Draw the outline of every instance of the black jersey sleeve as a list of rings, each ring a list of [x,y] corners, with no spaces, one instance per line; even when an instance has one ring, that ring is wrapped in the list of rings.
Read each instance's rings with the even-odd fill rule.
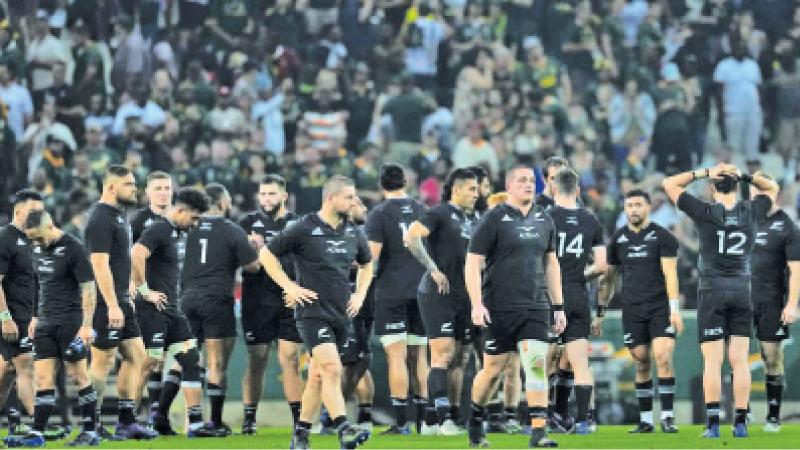
[[[74,276],[78,283],[85,283],[93,280],[93,271],[86,251],[82,245],[81,245],[76,241],[71,244],[72,248],[70,252],[72,256],[71,265]]]
[[[793,223],[791,223],[787,235],[785,243],[785,253],[787,261],[800,261],[800,229]]]
[[[425,211],[419,219],[420,224],[422,224],[428,230],[430,234],[434,234],[439,225],[440,221],[439,208],[432,208]]]
[[[383,218],[382,209],[378,208],[373,210],[368,214],[364,228],[367,237],[369,241],[380,243],[383,243],[385,238]]]
[[[486,216],[479,222],[472,235],[469,246],[469,253],[487,256],[496,243],[497,237],[497,228],[494,216],[490,214]]]
[[[607,264],[615,266],[621,265],[621,262],[617,253],[617,249],[618,245],[617,241],[622,233],[619,230],[612,235],[610,240],[607,246],[606,254]]]
[[[544,253],[552,253],[556,252],[557,246],[557,235],[555,225],[553,219],[547,216],[550,227],[547,247]]]
[[[231,226],[231,233],[232,245],[233,245],[239,266],[244,266],[257,260],[258,256],[256,250],[252,247],[244,230],[238,226]]]
[[[602,225],[597,220],[597,225],[595,229],[594,235],[591,240],[592,248],[600,247],[605,245],[604,240],[604,229]]]
[[[280,232],[269,242],[268,247],[271,253],[277,257],[281,257],[294,252],[302,242],[303,234],[303,226],[301,220],[298,220],[288,225],[285,229]]]
[[[4,275],[7,274],[11,264],[12,255],[6,238],[5,239],[0,240],[0,275]],[[8,233],[3,233],[3,239]]]
[[[152,253],[164,243],[164,239],[165,233],[168,237],[171,236],[171,228],[170,226],[164,222],[160,222],[149,227],[143,231],[137,243],[141,244],[148,249]],[[164,225],[170,229],[166,234],[164,231]]]
[[[769,212],[772,208],[773,204],[771,199],[767,195],[759,194],[752,201],[752,208],[755,219],[759,222],[765,220]]]
[[[678,208],[685,213],[691,218],[697,221],[701,220],[709,214],[709,205],[685,191],[679,196],[677,204]]]
[[[109,218],[103,218],[106,220],[90,220],[85,231],[86,244],[90,253],[105,253],[110,254],[112,250],[113,244],[114,226],[113,221]]]
[[[355,260],[359,265],[363,265],[369,263],[372,259],[371,252],[368,243],[367,237],[364,232],[360,229],[356,230],[358,242],[357,243],[357,252]]]
[[[658,240],[660,257],[663,258],[672,258],[677,257],[677,255],[679,244],[677,240],[674,235],[665,229],[661,229],[660,235]]]

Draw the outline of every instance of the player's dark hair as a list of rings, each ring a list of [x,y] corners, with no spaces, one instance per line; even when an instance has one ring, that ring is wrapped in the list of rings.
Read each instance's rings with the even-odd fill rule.
[[[115,164],[108,166],[106,173],[106,177],[123,177],[128,175],[132,172],[128,168],[122,165]]]
[[[649,193],[641,189],[632,189],[625,193],[624,198],[626,199],[636,197],[640,197],[644,198],[647,203],[650,204],[651,202],[651,198]]]
[[[178,191],[176,195],[175,202],[177,204],[184,205],[189,208],[202,214],[206,212],[209,208],[209,198],[203,191],[197,188],[190,187],[186,188],[183,188]]]
[[[46,220],[50,219],[50,216],[48,212],[44,210],[34,210],[28,214],[25,222],[24,229],[32,229],[40,227],[44,224]]]
[[[569,163],[567,159],[559,156],[550,156],[545,162],[544,175],[546,179],[550,168],[556,168],[569,167]]]
[[[572,169],[566,167],[561,169],[556,173],[554,181],[559,193],[569,195],[573,195],[577,193],[580,178],[578,174]]]
[[[474,172],[468,168],[456,168],[447,177],[444,183],[442,198],[446,201],[450,201],[452,196],[452,190],[454,185],[468,180],[478,180],[478,178]]]
[[[264,185],[278,185],[281,189],[286,190],[286,181],[282,176],[277,174],[272,173],[264,176],[259,184]]]
[[[392,191],[396,191],[406,187],[406,180],[404,168],[400,164],[389,162],[391,163],[386,163],[381,167],[380,178],[380,185],[383,190],[391,192]]]
[[[19,204],[27,202],[32,200],[35,201],[43,201],[43,196],[38,192],[32,189],[24,189],[19,191],[15,194],[11,205],[15,207]]]
[[[722,194],[726,194],[730,193],[735,192],[738,186],[738,182],[737,178],[727,175],[722,175],[720,179],[713,182],[714,189],[718,192]]]
[[[171,180],[171,176],[167,173],[163,171],[159,171],[157,170],[158,171],[153,171],[149,173],[146,179],[146,183],[148,184],[152,181],[162,179],[167,179]]]
[[[467,169],[473,172],[477,179],[478,185],[482,184],[483,180],[489,178],[488,171],[484,167],[480,166],[468,166]]]
[[[212,204],[219,204],[227,192],[227,189],[222,185],[218,183],[209,183],[205,188],[205,193],[209,199]]]

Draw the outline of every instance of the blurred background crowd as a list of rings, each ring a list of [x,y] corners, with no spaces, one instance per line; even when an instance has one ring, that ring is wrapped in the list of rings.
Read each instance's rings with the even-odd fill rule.
[[[142,180],[151,169],[169,171],[182,186],[220,182],[231,191],[237,211],[254,210],[258,180],[273,170],[287,177],[293,209],[303,213],[318,207],[322,183],[333,174],[352,176],[367,204],[379,200],[377,176],[381,161],[399,161],[411,170],[413,193],[430,206],[440,201],[443,178],[452,167],[485,166],[497,191],[502,189],[502,175],[513,163],[526,162],[539,167],[550,156],[565,156],[580,174],[583,200],[600,218],[609,233],[622,224],[621,193],[636,186],[654,192],[653,220],[674,230],[683,244],[683,278],[691,282],[697,242],[693,226],[658,192],[664,175],[723,160],[772,172],[783,184],[782,204],[794,218],[798,208],[797,164],[800,141],[800,1],[789,0],[0,0],[0,209],[7,219],[10,194],[28,184],[45,195],[58,220],[80,235],[88,205],[97,199],[100,178],[109,163],[124,163]]]

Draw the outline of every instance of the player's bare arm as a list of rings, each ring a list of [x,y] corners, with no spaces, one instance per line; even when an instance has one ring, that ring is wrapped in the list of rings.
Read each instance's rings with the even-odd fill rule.
[[[109,327],[114,328],[122,328],[124,321],[124,316],[122,311],[119,306],[115,290],[113,278],[109,263],[110,258],[108,253],[91,253],[90,260],[96,283],[101,295],[107,306],[108,310],[108,315]]]
[[[7,304],[4,290],[0,286],[0,321],[2,321],[2,338],[10,342],[16,342],[19,338],[19,331],[17,326],[12,317]],[[5,276],[6,275],[0,274],[0,283],[1,285]]]
[[[81,283],[82,309],[82,321],[78,336],[86,343],[91,343],[93,339],[92,333],[93,329],[93,319],[96,306],[96,286],[94,281]]]
[[[679,289],[679,284],[677,270],[677,258],[662,258],[660,260],[662,272],[664,276],[670,311],[670,323],[675,329],[675,331],[679,336],[682,332],[684,327],[680,312]]]
[[[449,282],[446,276],[440,270],[428,253],[423,242],[423,238],[427,238],[430,234],[429,229],[419,222],[415,221],[409,228],[408,232],[404,238],[404,242],[410,252],[430,273],[433,280],[437,285],[439,293],[445,295],[449,293]]]
[[[162,310],[166,308],[167,304],[167,296],[163,293],[149,289],[146,280],[146,261],[151,255],[151,251],[144,245],[138,243],[133,246],[131,253],[131,279],[132,283],[135,287],[135,291],[142,295],[145,300],[154,304],[158,310]]]
[[[555,251],[547,253],[544,257],[545,269],[547,280],[548,291],[555,314],[554,315],[555,322],[554,325],[554,331],[558,334],[562,333],[566,327],[566,317],[564,311],[563,295],[560,265]]]
[[[606,256],[606,247],[601,245],[593,248],[593,263],[586,268],[584,274],[588,282],[605,274],[608,268]]]
[[[593,336],[602,336],[602,329],[605,312],[612,298],[614,293],[617,274],[617,268],[613,265],[608,265],[606,272],[600,279],[597,302],[597,313],[591,324]]]
[[[481,282],[481,269],[484,265],[485,257],[474,253],[468,253],[466,258],[465,267],[465,282],[467,291],[471,305],[471,315],[473,324],[480,326],[486,326],[491,320],[488,310],[484,306],[482,301]]]
[[[720,163],[711,168],[701,169],[680,173],[664,179],[663,184],[665,191],[672,202],[677,204],[679,197],[685,190],[688,185],[697,180],[707,178],[714,180],[718,179],[725,175],[736,177],[738,179],[741,174],[735,166],[723,163]]]
[[[788,263],[789,273],[788,296],[787,302],[782,313],[781,321],[786,325],[794,323],[797,317],[798,303],[798,299],[800,299],[800,261],[789,261]]]
[[[264,268],[268,276],[284,291],[286,304],[287,306],[292,307],[296,306],[297,304],[310,303],[317,299],[317,293],[300,286],[290,279],[284,270],[278,258],[267,248],[263,247],[260,251],[258,261]]]
[[[373,263],[371,261],[360,266],[357,272],[355,292],[351,296],[347,309],[348,315],[353,317],[358,313],[362,306],[366,297],[370,285],[373,279]],[[377,253],[373,253],[373,255],[379,255],[379,250]],[[370,247],[372,247],[373,242],[370,242]]]

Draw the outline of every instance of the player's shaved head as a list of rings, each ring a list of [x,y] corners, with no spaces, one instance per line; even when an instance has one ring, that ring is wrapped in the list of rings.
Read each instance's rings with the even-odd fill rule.
[[[353,180],[347,177],[340,175],[334,175],[325,182],[323,186],[323,198],[327,198],[331,195],[337,194],[347,187],[355,187],[355,184]]]
[[[286,180],[282,176],[277,174],[272,173],[264,176],[261,181],[259,185],[274,185],[279,187],[282,191],[286,191]]]
[[[172,180],[170,175],[163,171],[153,171],[148,174],[146,181],[149,186],[153,181],[161,180]]]
[[[114,182],[131,174],[131,171],[127,167],[120,165],[111,165],[107,168],[104,179],[103,184],[105,186]]]

